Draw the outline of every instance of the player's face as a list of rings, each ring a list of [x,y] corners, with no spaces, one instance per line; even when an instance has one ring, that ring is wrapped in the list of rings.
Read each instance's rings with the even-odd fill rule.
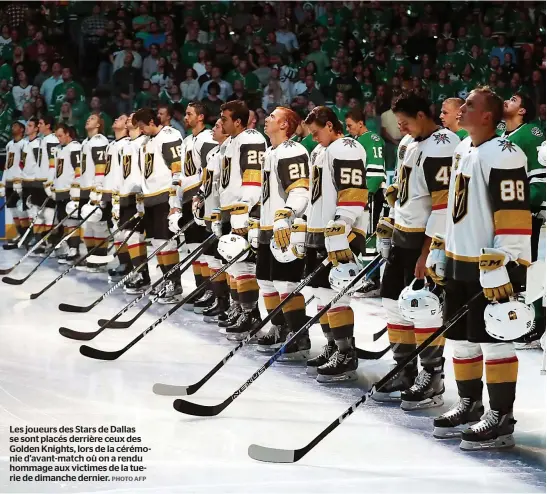
[[[128,119],[127,115],[121,115],[114,121],[113,126],[112,126],[114,130],[122,130],[126,129],[126,124]]]
[[[69,139],[69,135],[67,132],[66,135],[63,129],[57,129],[55,133],[55,134],[61,145],[65,145],[68,144]]]
[[[85,130],[89,132],[90,131],[97,129],[99,127],[99,123],[98,118],[96,115],[91,115],[87,120],[85,126]]]
[[[264,130],[267,135],[270,136],[274,134],[280,130],[280,127],[283,121],[282,115],[280,114],[279,110],[275,109],[265,120],[265,125]]]
[[[440,119],[444,127],[448,128],[456,124],[458,120],[459,108],[456,104],[444,102],[442,106],[440,114]]]
[[[222,127],[222,124],[221,119],[218,119],[215,124],[212,130],[213,139],[217,142],[221,141],[223,137],[225,137]]]
[[[44,133],[45,130],[46,132],[46,127],[44,121],[41,119],[40,118],[38,125],[38,129],[39,133]]]
[[[28,122],[26,126],[25,132],[27,136],[32,135],[34,135],[37,131],[38,130],[36,124],[33,122]]]
[[[232,118],[232,112],[227,110],[225,110],[221,112],[221,117],[223,133],[229,135],[233,135],[236,131],[234,122]]]
[[[467,98],[464,104],[460,109],[460,115],[459,124],[463,129],[468,130],[477,128],[484,124],[484,120],[485,108],[483,98],[480,93],[476,93],[472,91]]]
[[[402,133],[410,134],[413,138],[419,137],[421,132],[421,126],[418,118],[413,118],[403,113],[396,113],[397,122],[400,129]]]
[[[169,121],[169,117],[167,109],[163,108],[160,108],[158,111],[157,115],[162,125],[164,125]]]
[[[360,128],[359,124],[352,119],[351,118],[347,118],[345,119],[346,125],[346,127],[350,135],[357,137],[360,135]]]
[[[144,135],[151,136],[153,135],[153,128],[151,124],[150,126],[150,122],[147,124],[143,122],[138,122],[138,126],[140,130]]]
[[[197,126],[198,122],[198,116],[194,108],[192,107],[187,107],[184,119],[186,126],[190,128],[194,128]]]
[[[131,131],[129,130],[134,130],[135,128],[133,125],[133,119],[134,113],[133,113],[131,114],[130,114],[126,121],[126,130]]]
[[[504,117],[514,117],[518,112],[521,108],[521,104],[522,102],[519,96],[514,95],[508,100],[504,101]]]
[[[321,127],[314,123],[310,124],[308,128],[312,136],[312,139],[326,148],[333,141],[334,133],[331,122],[327,122],[326,127]]]

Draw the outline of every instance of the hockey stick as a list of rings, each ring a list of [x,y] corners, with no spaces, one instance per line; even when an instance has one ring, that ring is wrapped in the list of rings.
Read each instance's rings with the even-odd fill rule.
[[[21,285],[31,277],[39,268],[43,263],[49,259],[53,252],[57,249],[71,237],[76,233],[83,223],[93,214],[95,210],[89,213],[73,230],[62,238],[54,247],[47,256],[40,261],[24,278],[19,279],[15,279],[10,277],[6,277],[2,278],[2,281],[8,284],[13,285]],[[68,216],[63,219],[69,218]],[[63,221],[59,224],[63,223],[64,219]]]
[[[134,220],[138,218],[137,225],[142,221],[138,216],[138,212],[135,215],[130,218],[120,227],[112,233],[99,244],[92,248],[86,255],[82,256],[78,259],[56,278],[47,285],[41,290],[37,292],[30,295],[30,299],[33,300],[39,297],[63,278],[72,270],[84,262],[95,251],[100,248],[112,238],[124,227]]]
[[[66,217],[62,220],[56,225],[38,242],[23,256],[10,268],[4,269],[0,269],[0,275],[8,274],[26,259],[40,246],[48,239],[50,235],[62,225],[63,225],[66,220],[68,220],[68,217]],[[54,214],[55,216],[56,209]]]
[[[36,214],[35,218],[33,220],[22,237],[17,244],[17,248],[20,248],[31,231],[39,216],[45,207],[49,199],[50,198],[46,198],[42,205]]]
[[[330,265],[330,261],[327,258],[314,269],[312,273],[305,277],[294,290],[271,311],[256,327],[251,330],[247,336],[205,375],[202,379],[195,383],[188,386],[180,386],[158,383],[154,384],[153,391],[155,394],[169,396],[181,396],[192,395],[197,391],[209,380],[246,344],[274,317],[282,311],[283,306],[307,285],[308,285],[315,276]]]
[[[83,344],[80,348],[80,353],[85,356],[90,358],[102,360],[114,360],[118,358],[126,352],[156,327],[171,316],[172,314],[195,296],[195,294],[207,286],[218,276],[227,270],[231,266],[237,262],[251,247],[247,247],[235,256],[231,261],[226,264],[209,279],[200,284],[197,288],[170,309],[139,335],[123,348],[117,351],[107,351],[99,350]]]
[[[307,331],[339,300],[357,283],[366,276],[372,274],[381,264],[382,257],[380,254],[364,268],[339,292],[322,309],[297,331],[272,355],[268,361],[264,364],[237,390],[220,404],[211,406],[198,404],[179,399],[175,400],[173,404],[174,409],[181,413],[198,416],[214,416],[219,414],[239,396],[263,373],[286,351],[287,346],[298,339]]]
[[[410,354],[405,359],[401,361],[365,394],[349,407],[337,418],[308,444],[302,448],[296,449],[281,449],[265,447],[259,445],[253,444],[249,446],[248,451],[249,456],[253,459],[266,462],[281,463],[293,463],[299,460],[335,429],[357,409],[361,405],[369,399],[375,391],[380,389],[406,366],[411,362],[437,338],[441,336],[467,313],[470,305],[483,294],[482,290],[476,294],[463,306],[455,313],[449,321],[432,334]]]
[[[81,313],[88,312],[101,302],[103,300],[109,296],[118,288],[122,286],[128,280],[132,278],[144,268],[152,258],[170,242],[177,239],[179,237],[193,224],[194,220],[192,219],[177,232],[171,239],[167,240],[157,248],[138,266],[126,275],[103,294],[88,306],[78,306],[70,304],[62,303],[59,306],[59,310],[66,312],[77,312]]]
[[[101,319],[99,321],[100,328],[92,332],[83,332],[77,331],[64,327],[59,328],[59,333],[66,338],[84,341],[88,341],[94,338],[107,328],[125,329],[132,325],[154,302],[160,296],[161,292],[154,296],[132,320],[116,323],[116,320],[134,306],[141,300],[154,290],[154,288],[167,279],[178,269],[183,272],[190,267],[192,262],[200,256],[205,248],[205,244],[216,236],[212,235],[196,249],[185,258],[174,266],[164,275],[160,278],[152,285],[128,304],[109,320]],[[181,265],[188,263],[185,267]]]
[[[369,360],[377,360],[379,359],[389,351],[391,347],[389,344],[386,348],[380,351],[369,351],[358,348],[356,348],[356,352],[357,356],[358,359]]]
[[[5,200],[3,205],[1,206],[0,207],[0,212],[7,207],[7,205],[9,201],[7,200]],[[9,199],[11,200],[11,199],[16,196],[15,195],[11,195]]]
[[[387,332],[387,327],[386,325],[383,329],[373,334],[373,341],[377,341],[379,339]]]

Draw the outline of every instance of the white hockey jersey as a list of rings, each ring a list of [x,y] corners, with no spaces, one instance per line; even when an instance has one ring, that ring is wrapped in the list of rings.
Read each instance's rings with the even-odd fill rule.
[[[104,177],[97,191],[101,194],[101,201],[106,202],[112,202],[112,195],[119,187],[118,183],[117,183],[121,176],[119,169],[121,165],[121,151],[126,142],[130,140],[129,137],[123,137],[109,143],[106,149],[106,165],[104,171]]]
[[[182,137],[179,131],[169,126],[164,126],[156,136],[150,137],[141,150],[142,182],[142,189],[145,205],[150,206],[169,201],[169,195],[175,193],[174,182],[178,182],[181,169],[182,143]]]
[[[220,178],[221,164],[228,139],[220,145],[218,145],[207,154],[207,166],[203,169],[202,176],[202,182],[200,188],[201,195],[204,197],[204,219],[207,223],[211,221],[211,212],[215,209],[220,208],[219,186]]]
[[[23,185],[26,187],[30,187],[34,188],[42,186],[41,182],[37,181],[40,158],[40,144],[41,138],[37,137],[31,140],[27,139],[21,150],[21,162],[23,166],[22,175]]]
[[[253,129],[247,129],[236,136],[228,139],[221,166],[220,189],[219,188],[221,209],[228,212],[236,203],[247,203],[250,211],[259,201],[261,189],[261,169],[266,149],[266,142],[264,137],[257,131]]]
[[[273,224],[276,211],[285,207],[292,209],[297,217],[301,217],[306,209],[309,197],[309,156],[305,147],[301,144],[288,139],[275,148],[270,147],[266,150],[262,175],[262,182],[260,214],[260,225],[259,242],[268,245],[273,234]]]
[[[142,193],[142,174],[140,161],[142,148],[149,138],[143,134],[135,138],[123,141],[120,160],[121,165],[118,169],[119,178],[116,182],[116,187],[113,193],[118,193],[121,206],[127,206],[136,203],[136,195]]]
[[[525,265],[529,263],[531,256],[531,220],[529,187],[526,170],[527,160],[523,151],[515,144],[503,138],[496,136],[475,148],[469,136],[455,149],[449,190],[446,241],[447,264],[445,273],[448,278],[465,281],[479,281],[479,257],[481,248],[495,248],[503,250],[511,259]]]
[[[106,149],[108,145],[108,140],[103,134],[98,134],[92,137],[84,139],[81,145],[82,152],[81,161],[81,176],[79,180],[80,186],[80,199],[84,200],[88,199],[92,190],[97,190],[101,186],[105,171],[106,165]]]
[[[315,248],[324,249],[324,227],[329,221],[339,217],[345,221],[351,226],[353,231],[364,239],[368,222],[368,215],[365,211],[368,199],[365,176],[365,165],[366,157],[364,149],[357,141],[349,137],[344,137],[333,142],[326,148],[320,145],[315,148],[311,155],[311,184],[307,217],[307,228],[306,245]]]
[[[26,139],[24,138],[18,141],[12,140],[7,143],[6,148],[6,158],[5,169],[2,178],[2,183],[10,188],[13,182],[21,182],[22,178],[22,164],[21,159],[22,149],[26,143]]]
[[[53,188],[55,192],[57,201],[66,199],[79,197],[79,180],[81,172],[81,145],[78,141],[74,140],[67,145],[58,147],[55,158],[55,174],[53,184]]]
[[[59,145],[59,141],[53,132],[46,136],[42,137],[40,143],[40,159],[39,168],[37,172],[37,180],[41,182],[45,185],[52,185],[55,174],[55,154]]]
[[[180,177],[180,184],[179,193],[182,204],[190,202],[197,192],[202,182],[202,173],[207,165],[207,156],[210,151],[218,145],[213,139],[211,130],[204,129],[196,135],[191,134],[186,137],[183,142],[184,164]]]
[[[447,129],[439,129],[424,139],[415,139],[409,143],[403,160],[398,172],[398,196],[395,206],[395,223],[393,237],[393,244],[403,248],[414,249],[419,249],[423,246],[425,234],[430,237],[437,233],[444,234],[446,222],[446,212],[453,152],[460,140],[456,134]]]

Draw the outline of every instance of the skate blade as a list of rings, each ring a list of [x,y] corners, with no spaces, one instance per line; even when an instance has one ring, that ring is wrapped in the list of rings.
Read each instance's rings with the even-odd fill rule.
[[[248,332],[239,333],[235,333],[229,332],[231,333],[226,332],[226,338],[230,341],[241,341],[245,339],[248,336],[249,332],[247,331]]]
[[[216,316],[203,316],[203,321],[206,323],[212,324],[213,323],[218,323],[218,317]]]
[[[318,373],[316,379],[317,382],[326,384],[331,383],[349,382],[357,380],[357,375],[356,371],[349,371],[342,374],[334,376],[328,376],[322,375]]]
[[[272,354],[276,352],[281,348],[282,344],[276,344],[272,345],[258,345],[257,347],[257,351],[258,351],[265,354]]]
[[[182,309],[185,311],[190,312],[194,312],[194,304],[183,304]]]
[[[374,401],[384,403],[401,403],[401,391],[394,391],[389,393],[385,392],[375,392],[371,397]]]
[[[424,400],[417,402],[405,401],[401,401],[401,409],[404,411],[414,411],[432,408],[442,406],[444,403],[443,397],[440,395]]]
[[[194,305],[193,310],[193,312],[198,315],[201,315],[207,307],[195,307]]]
[[[310,354],[309,350],[300,350],[302,351],[292,352],[288,354],[286,353],[282,355],[279,359],[279,362],[298,362],[307,361],[309,358]]]
[[[182,296],[180,297],[171,297],[167,299],[158,299],[158,303],[164,305],[173,305],[178,303],[183,300]]]
[[[452,427],[434,427],[433,436],[437,439],[453,439],[457,438],[460,439],[462,431],[468,428],[477,422],[468,423]]]
[[[227,335],[227,333],[226,328],[220,327],[219,328],[219,332],[220,334]]]
[[[507,434],[509,435],[499,436],[498,438],[486,441],[470,441],[462,440],[460,444],[460,449],[467,451],[492,450],[490,449],[507,449],[511,448],[515,446],[515,442],[514,438],[512,434]]]

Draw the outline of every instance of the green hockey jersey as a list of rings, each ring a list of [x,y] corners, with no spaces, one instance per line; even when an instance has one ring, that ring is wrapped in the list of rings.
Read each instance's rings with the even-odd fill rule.
[[[386,181],[384,151],[385,142],[379,135],[368,130],[356,139],[362,145],[366,152],[366,182],[367,188],[370,194],[376,193],[380,187],[382,183]]]

